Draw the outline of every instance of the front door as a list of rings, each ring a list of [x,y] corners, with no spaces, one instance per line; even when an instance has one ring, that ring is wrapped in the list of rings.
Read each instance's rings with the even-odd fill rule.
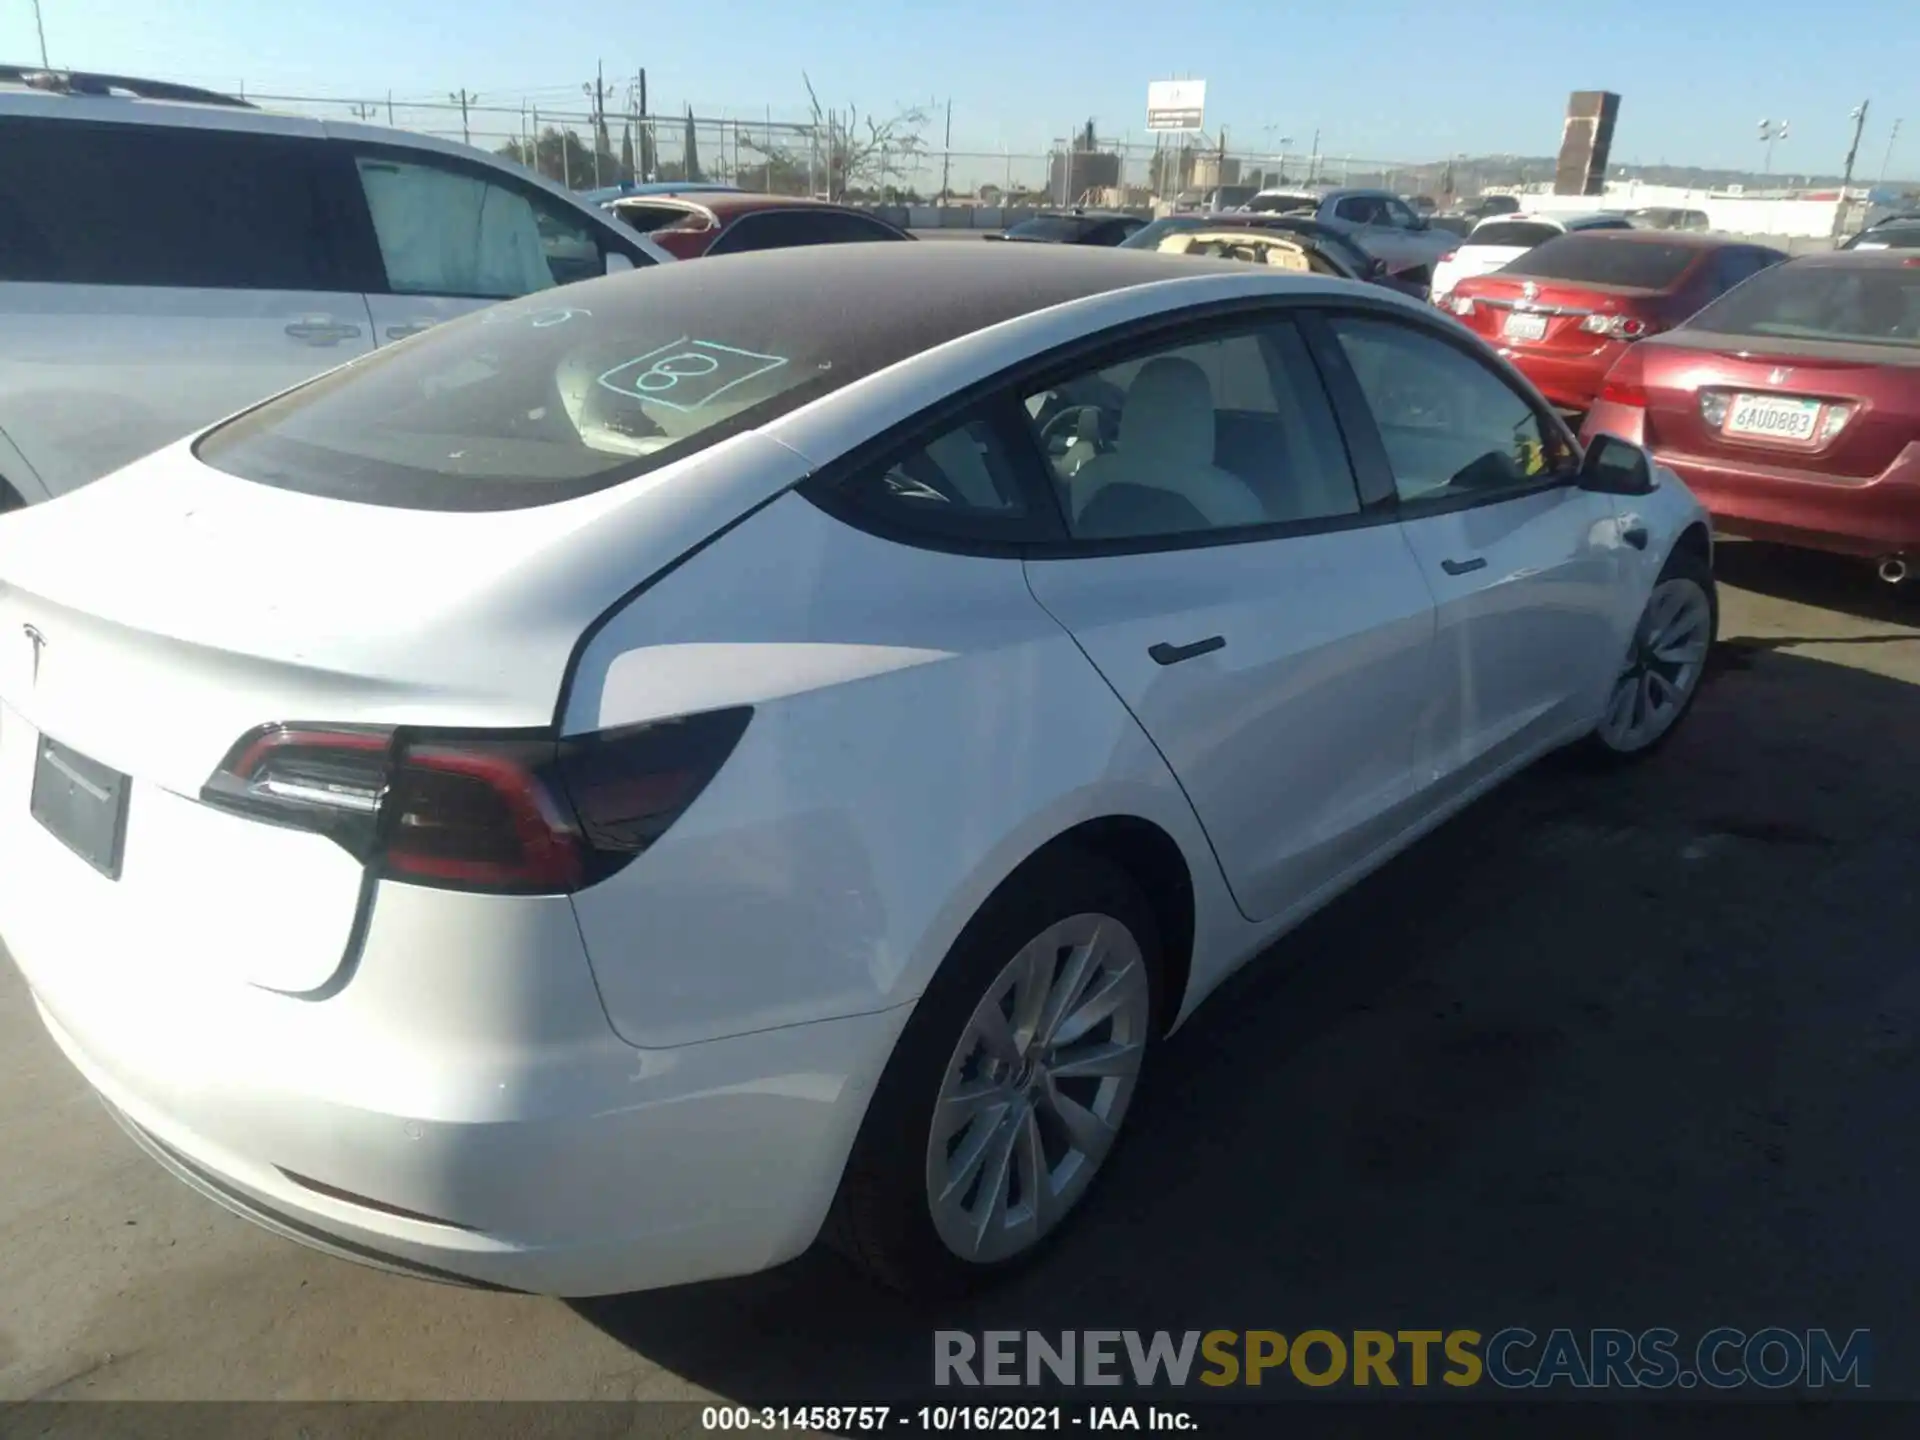
[[[1419,741],[1426,773],[1445,790],[1469,788],[1575,735],[1596,720],[1629,632],[1620,533],[1612,500],[1577,488],[1578,453],[1564,429],[1483,360],[1427,327],[1379,317],[1334,316],[1330,327],[1363,397],[1393,475],[1405,543],[1417,560],[1436,604],[1436,700]]]
[[[1418,787],[1411,774],[1413,729],[1429,679],[1434,615],[1424,581],[1388,513],[1365,514],[1326,396],[1299,334],[1284,318],[1224,322],[1201,337],[1118,352],[1026,403],[1045,441],[1073,538],[1055,555],[1026,562],[1034,596],[1073,636],[1166,758],[1209,836],[1237,904],[1254,921],[1299,911],[1403,831]]]

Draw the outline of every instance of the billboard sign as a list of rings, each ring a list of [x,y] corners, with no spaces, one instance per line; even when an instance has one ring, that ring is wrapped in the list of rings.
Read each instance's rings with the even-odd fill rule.
[[[1202,80],[1153,81],[1149,84],[1146,129],[1151,132],[1193,133],[1203,129],[1206,82]]]

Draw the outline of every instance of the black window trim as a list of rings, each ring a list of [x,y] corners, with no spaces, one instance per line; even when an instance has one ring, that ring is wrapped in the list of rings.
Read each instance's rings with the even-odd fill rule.
[[[1390,469],[1366,476],[1308,323],[1322,298],[1306,297],[1237,297],[1146,321],[1124,322],[1023,360],[907,418],[813,472],[795,487],[798,493],[835,518],[869,534],[925,550],[989,558],[1080,559],[1266,542],[1369,527],[1399,521]],[[1344,446],[1360,504],[1353,514],[1173,534],[1095,540],[1070,536],[1052,473],[1022,399],[1034,390],[1156,350],[1203,342],[1212,335],[1234,334],[1274,321],[1295,322],[1318,372]],[[1018,517],[979,516],[955,526],[898,521],[846,495],[844,486],[857,475],[928,444],[947,431],[976,418],[992,424],[1005,454],[1014,462],[1027,509]],[[1359,302],[1354,310],[1392,312],[1392,307]]]
[[[1378,496],[1384,483],[1386,498],[1377,501],[1383,513],[1397,521],[1409,521],[1505,503],[1579,485],[1582,448],[1563,418],[1533,392],[1522,376],[1520,386],[1513,384],[1518,371],[1511,373],[1471,335],[1453,332],[1447,325],[1385,305],[1345,303],[1335,306],[1317,306],[1301,323],[1319,362],[1365,496]],[[1484,493],[1466,493],[1435,500],[1406,500],[1398,494],[1388,453],[1371,408],[1331,323],[1346,317],[1389,322],[1454,348],[1505,386],[1533,412],[1544,433],[1559,436],[1573,460],[1561,469],[1548,471],[1530,483]]]
[[[436,298],[467,299],[498,303],[525,297],[476,294],[452,291],[397,291],[392,288],[358,172],[358,160],[363,157],[429,167],[434,166],[476,178],[526,196],[530,202],[567,211],[567,203],[544,188],[527,181],[509,169],[466,157],[406,144],[333,138],[325,143],[339,148],[348,161],[356,211],[368,239],[373,243],[379,283],[363,293],[407,299]],[[640,270],[657,263],[639,246],[622,233],[627,227],[611,217],[603,217],[575,201],[570,212],[594,235],[604,260],[609,251],[618,251]]]

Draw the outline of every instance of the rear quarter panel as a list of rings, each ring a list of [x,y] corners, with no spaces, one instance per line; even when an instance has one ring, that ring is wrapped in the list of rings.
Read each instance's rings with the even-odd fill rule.
[[[1032,599],[1020,561],[933,553],[866,535],[791,493],[759,512],[617,614],[587,645],[565,709],[565,729],[573,734],[746,703],[756,710],[737,751],[668,835],[622,872],[574,899],[596,976],[615,1028],[632,1044],[657,1047],[889,1008],[915,1000],[981,901],[1032,852],[1079,822],[1115,814],[1147,818],[1171,835],[1188,859],[1199,917],[1219,927],[1197,940],[1194,973],[1218,971],[1247,941],[1194,816],[1164,762],[1070,638]]]

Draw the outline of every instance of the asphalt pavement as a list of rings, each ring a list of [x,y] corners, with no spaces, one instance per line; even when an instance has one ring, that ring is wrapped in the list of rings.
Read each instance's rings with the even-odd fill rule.
[[[874,1294],[818,1253],[761,1277],[579,1304],[451,1289],[362,1270],[285,1243],[214,1207],[161,1173],[117,1130],[42,1032],[16,971],[0,976],[0,1398],[705,1398],[774,1403],[828,1383],[854,1401],[925,1385],[932,1328],[1400,1328],[1814,1326],[1874,1330],[1877,1394],[1911,1393],[1920,1332],[1911,1297],[1920,1262],[1920,970],[1920,592],[1896,596],[1855,567],[1746,545],[1723,550],[1724,640],[1693,718],[1660,756],[1626,773],[1597,777],[1548,762],[1454,821],[1273,949],[1160,1051],[1113,1171],[1047,1262],[1012,1287],[933,1315]]]

